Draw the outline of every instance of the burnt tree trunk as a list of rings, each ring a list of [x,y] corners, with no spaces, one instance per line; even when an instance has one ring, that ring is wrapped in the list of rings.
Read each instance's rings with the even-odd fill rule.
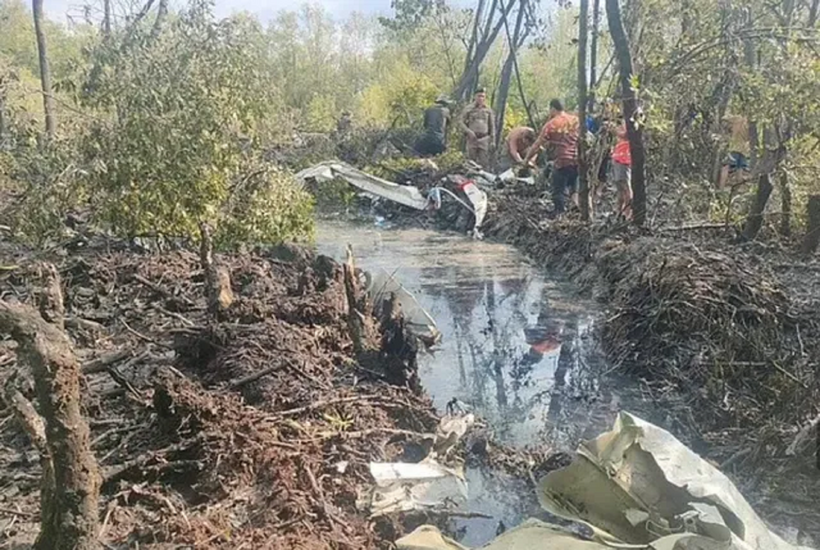
[[[69,339],[59,327],[47,322],[34,310],[27,306],[0,302],[0,332],[10,334],[18,344],[17,355],[19,364],[27,364],[32,370],[40,411],[45,420],[46,446],[53,469],[53,493],[46,492],[41,502],[41,531],[34,546],[35,550],[94,550],[98,549],[98,504],[100,481],[97,465],[91,449],[88,427],[80,412],[80,365],[73,353]],[[46,299],[56,307],[43,307],[55,314],[63,308],[58,296],[50,295]],[[19,414],[27,409],[24,402],[14,396]],[[50,294],[55,285],[50,280],[45,293]],[[36,421],[28,414],[32,427],[36,432]],[[49,275],[57,274],[55,269],[49,268]]]
[[[748,241],[754,240],[762,227],[765,209],[771,194],[773,187],[770,174],[767,172],[759,175],[757,189],[755,199],[748,214],[743,231],[741,236],[743,240]]]
[[[606,0],[605,4],[608,22],[619,66],[619,78],[623,102],[623,111],[631,152],[632,165],[631,176],[631,183],[633,194],[633,220],[635,224],[641,226],[646,222],[646,185],[645,181],[646,157],[643,141],[643,127],[637,119],[638,110],[636,93],[632,85],[633,67],[629,41],[625,31],[621,15],[619,0]]]
[[[591,205],[589,189],[589,167],[587,147],[587,127],[586,123],[587,103],[587,67],[586,63],[587,55],[587,50],[589,7],[589,0],[580,0],[579,30],[578,41],[578,66],[577,83],[579,114],[578,168],[579,180],[579,202],[582,221],[587,222],[591,219]]]
[[[789,182],[789,176],[787,171],[783,170],[780,176],[781,210],[780,232],[783,237],[791,237],[792,202],[791,188]]]
[[[48,61],[46,36],[43,27],[44,23],[43,0],[32,0],[33,16],[38,53],[43,99],[46,133],[49,139],[53,138],[56,131],[56,125],[50,67]]]
[[[820,0],[812,0],[811,4],[807,23],[807,27],[812,28],[816,25],[818,17],[818,8],[820,8]]]
[[[801,245],[801,253],[807,255],[814,254],[816,251],[820,242],[820,195],[811,195],[808,200],[807,209],[808,229]]]

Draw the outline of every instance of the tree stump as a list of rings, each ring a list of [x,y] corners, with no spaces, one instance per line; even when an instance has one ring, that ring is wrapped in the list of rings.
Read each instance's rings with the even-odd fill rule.
[[[362,354],[365,350],[365,330],[363,314],[358,310],[360,288],[359,290],[356,277],[356,271],[352,249],[349,244],[346,250],[346,261],[343,266],[344,283],[348,308],[348,326],[356,355]]]
[[[820,242],[820,195],[811,195],[808,200],[807,209],[808,227],[807,232],[801,244],[801,254],[808,255],[815,253]]]
[[[98,549],[98,504],[100,481],[97,464],[91,449],[89,429],[80,412],[80,365],[73,353],[69,339],[57,325],[48,323],[33,309],[27,306],[0,301],[0,333],[9,333],[18,343],[17,355],[18,363],[28,365],[32,371],[40,411],[45,420],[45,440],[48,457],[40,460],[53,466],[53,483],[44,478],[44,489],[41,501],[41,531],[34,546],[35,550],[94,550]],[[37,422],[22,396],[12,392],[11,396],[17,413],[31,433],[38,433]],[[46,294],[52,301],[60,296],[53,293],[54,284],[48,284]],[[51,304],[51,311],[62,311],[62,299]],[[57,276],[52,267],[48,270],[49,278]],[[46,484],[53,485],[53,492],[48,492]]]
[[[206,292],[209,313],[215,318],[229,308],[234,301],[229,270],[224,267],[217,266],[213,257],[213,245],[210,226],[203,222],[200,226],[201,239],[200,248],[200,258],[202,267],[205,274]]]

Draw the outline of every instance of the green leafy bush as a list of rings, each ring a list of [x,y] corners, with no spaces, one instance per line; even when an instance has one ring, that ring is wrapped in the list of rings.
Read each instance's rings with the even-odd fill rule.
[[[127,236],[148,235],[195,237],[200,220],[217,220],[226,226],[221,239],[224,245],[232,238],[268,242],[309,235],[310,199],[282,173],[251,171],[247,167],[260,143],[257,132],[273,99],[271,81],[257,68],[264,53],[259,39],[261,30],[254,21],[241,18],[216,21],[206,6],[195,2],[162,32],[139,37],[124,50],[101,48],[92,89],[85,96],[85,104],[108,116],[92,126],[83,139],[85,160],[90,168],[87,179],[95,216],[117,233]]]

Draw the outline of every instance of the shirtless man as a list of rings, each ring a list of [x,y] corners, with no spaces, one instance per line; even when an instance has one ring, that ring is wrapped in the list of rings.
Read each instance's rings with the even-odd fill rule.
[[[490,150],[495,138],[495,125],[494,112],[486,105],[486,92],[484,88],[480,88],[476,91],[474,103],[467,107],[461,116],[460,125],[466,136],[466,154],[468,159],[478,163],[485,171],[490,169]]]
[[[524,165],[524,157],[529,149],[535,141],[537,136],[535,130],[529,127],[517,127],[512,129],[507,137],[505,150],[500,161],[500,171],[504,171],[511,168]]]

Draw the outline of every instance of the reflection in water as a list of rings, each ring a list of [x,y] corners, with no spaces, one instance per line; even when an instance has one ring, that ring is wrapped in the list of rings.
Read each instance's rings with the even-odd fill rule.
[[[548,278],[510,247],[421,230],[379,231],[374,228],[321,222],[317,234],[318,251],[342,259],[346,245],[351,244],[360,266],[368,270],[382,268],[395,275],[435,319],[444,338],[439,349],[419,359],[421,382],[441,412],[454,397],[469,408],[495,431],[496,439],[510,445],[548,444],[557,450],[571,451],[582,437],[591,437],[610,426],[618,407],[618,398],[610,392],[602,392],[586,363],[593,354],[586,343],[596,306],[575,298],[569,286]],[[467,476],[474,478],[468,508],[492,515],[494,519],[476,527],[463,542],[478,545],[493,537],[499,518],[509,527],[520,521],[520,511],[510,504],[522,488],[506,486],[487,493],[488,484],[504,484],[485,472],[469,471]]]
[[[385,231],[336,223],[320,223],[317,237],[319,252],[341,258],[348,242],[364,269],[383,269],[395,274],[434,318],[443,334],[443,343],[431,355],[420,358],[420,379],[439,410],[444,411],[447,402],[454,398],[465,404],[493,428],[499,441],[516,446],[547,443],[557,447],[575,447],[579,437],[593,427],[595,432],[609,427],[614,415],[611,403],[604,403],[595,379],[585,366],[586,341],[596,305],[575,298],[569,286],[546,277],[509,246],[472,241],[461,236],[418,230]]]

